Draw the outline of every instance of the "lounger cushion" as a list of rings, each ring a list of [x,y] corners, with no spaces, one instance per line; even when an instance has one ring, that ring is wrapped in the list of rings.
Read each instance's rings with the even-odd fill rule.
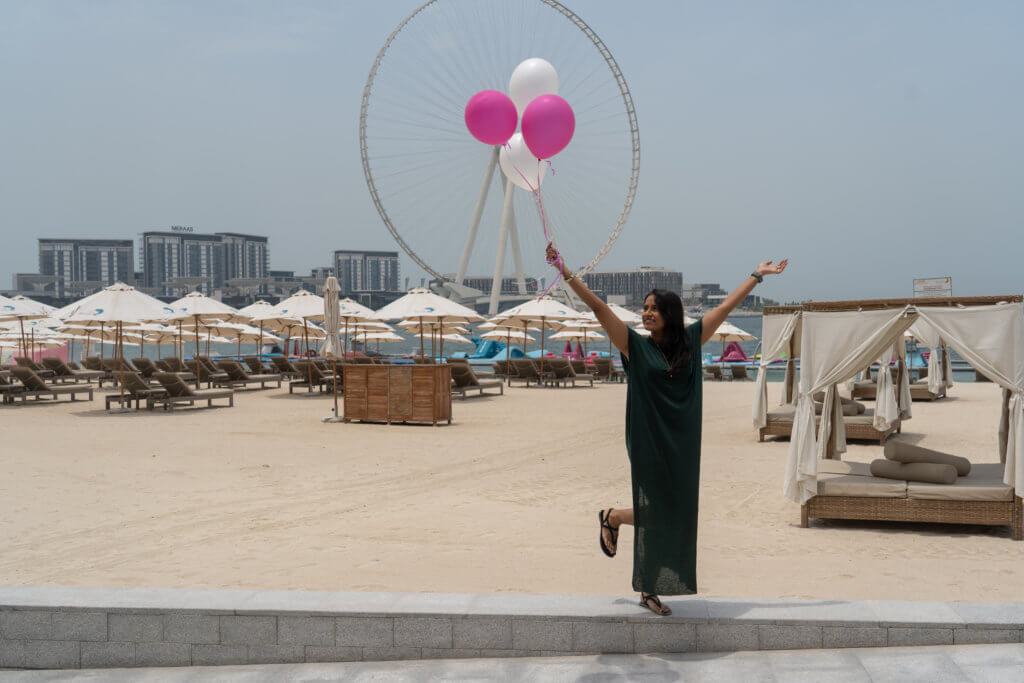
[[[907,494],[907,482],[890,479],[854,474],[838,474],[822,473],[819,469],[817,485],[818,495],[888,498],[904,498]]]
[[[967,476],[971,470],[971,463],[965,458],[898,441],[889,441],[884,448],[884,455],[886,459],[902,463],[935,463],[953,466],[959,476]]]
[[[906,480],[908,483],[927,482],[952,485],[957,479],[957,472],[953,465],[923,462],[904,463],[886,459],[876,459],[870,465],[871,474],[877,477]]]
[[[865,408],[862,404],[856,403],[842,403],[842,415],[850,417],[862,414],[865,412]],[[823,404],[815,402],[815,415],[821,415],[823,408]]]
[[[908,497],[918,499],[967,501],[1011,501],[1015,493],[1013,487],[1003,484],[1002,479],[1004,465],[996,463],[990,464],[975,464],[972,468],[970,475],[958,478],[953,485],[909,482],[908,487]]]
[[[792,422],[795,414],[795,407],[791,406],[784,406],[786,407],[781,407],[776,410],[768,412],[767,415],[769,421]]]

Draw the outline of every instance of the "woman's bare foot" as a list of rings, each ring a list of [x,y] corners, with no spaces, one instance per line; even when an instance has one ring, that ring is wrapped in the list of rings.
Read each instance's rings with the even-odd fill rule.
[[[641,598],[640,605],[649,609],[656,614],[663,616],[671,615],[671,609],[663,605],[657,595],[646,593],[641,593]]]
[[[611,524],[611,515],[614,508],[608,508],[607,510],[599,511],[600,531],[600,536],[599,540],[601,549],[607,557],[614,557],[617,551],[618,525]]]

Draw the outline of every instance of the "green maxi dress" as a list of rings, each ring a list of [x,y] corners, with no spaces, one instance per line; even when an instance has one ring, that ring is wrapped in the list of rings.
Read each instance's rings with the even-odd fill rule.
[[[696,552],[702,417],[701,320],[686,328],[690,343],[691,355],[690,363],[672,376],[667,376],[667,360],[651,338],[641,336],[630,328],[628,335],[629,358],[622,358],[627,375],[626,442],[631,468],[634,515],[634,559],[633,590],[661,595],[684,595],[696,593]]]

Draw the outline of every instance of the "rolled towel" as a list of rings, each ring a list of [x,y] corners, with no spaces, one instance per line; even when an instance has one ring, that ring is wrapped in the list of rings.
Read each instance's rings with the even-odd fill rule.
[[[965,458],[893,440],[889,440],[884,447],[884,454],[885,458],[893,461],[905,463],[931,463],[952,465],[959,476],[965,476],[969,474],[971,467],[970,461]]]
[[[957,478],[957,471],[953,465],[922,462],[905,463],[884,459],[877,459],[870,464],[871,475],[876,477],[939,484],[954,484]]]

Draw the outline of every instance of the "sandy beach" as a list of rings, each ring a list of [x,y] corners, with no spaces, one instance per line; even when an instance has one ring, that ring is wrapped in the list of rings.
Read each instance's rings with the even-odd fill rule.
[[[631,595],[632,533],[621,535],[618,558],[606,559],[598,549],[597,509],[630,506],[629,473],[623,438],[624,385],[602,385],[593,389],[510,389],[505,396],[454,402],[455,424],[442,427],[320,423],[332,406],[329,396],[289,396],[287,389],[237,392],[235,408],[106,414],[100,392],[92,403],[0,407],[0,490],[5,512],[1,533],[0,584],[49,585]],[[1022,599],[1024,543],[1010,541],[1008,528],[818,521],[801,530],[799,508],[780,493],[788,440],[759,444],[749,416],[754,383],[705,383],[699,569],[700,592],[708,596],[990,601]],[[975,462],[996,462],[999,391],[994,384],[957,384],[946,401],[913,404],[914,415],[897,438],[970,457]],[[845,459],[867,462],[882,455],[879,446],[851,444]],[[771,384],[769,398],[776,402],[781,385]]]

